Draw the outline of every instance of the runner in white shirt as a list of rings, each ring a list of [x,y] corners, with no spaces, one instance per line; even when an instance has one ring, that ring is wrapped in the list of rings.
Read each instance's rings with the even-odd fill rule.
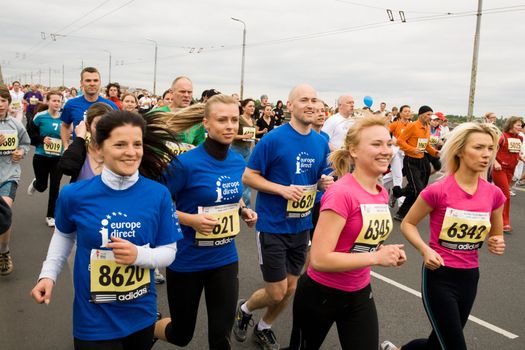
[[[22,122],[23,116],[23,102],[22,104],[24,93],[21,88],[20,82],[16,81],[15,80],[12,84],[12,90],[10,90],[10,94],[12,99],[12,101],[10,105],[10,110],[14,112],[14,116],[18,121]]]
[[[345,137],[349,128],[353,125],[354,121],[353,117],[354,109],[354,99],[350,94],[346,94],[339,97],[338,102],[338,113],[327,119],[322,129],[322,130],[330,136],[329,145],[331,151],[337,150],[343,146]]]

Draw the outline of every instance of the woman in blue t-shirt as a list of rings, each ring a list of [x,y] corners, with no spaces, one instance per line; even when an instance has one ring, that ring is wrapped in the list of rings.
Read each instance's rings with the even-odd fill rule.
[[[46,95],[47,109],[36,114],[33,120],[29,121],[29,128],[28,133],[31,140],[31,144],[36,147],[33,159],[33,168],[35,177],[28,187],[27,194],[32,195],[35,191],[43,192],[47,189],[49,180],[49,195],[46,218],[45,221],[50,228],[55,226],[54,214],[55,210],[55,204],[58,196],[62,174],[58,165],[63,151],[62,141],[60,137],[60,128],[61,124],[60,115],[60,111],[62,104],[62,94],[58,91],[51,91]]]
[[[151,348],[156,318],[156,293],[153,281],[153,268],[166,266],[173,262],[177,248],[176,241],[182,237],[170,194],[164,186],[139,174],[141,163],[151,164],[152,159],[147,159],[144,148],[151,146],[143,142],[147,125],[140,115],[125,111],[112,111],[99,120],[96,131],[96,145],[104,160],[101,175],[66,186],[62,189],[57,203],[55,231],[37,284],[31,292],[35,302],[49,304],[56,279],[73,246],[76,242],[74,277],[75,295],[73,309],[73,324],[74,346],[76,350],[119,349],[147,350]],[[166,169],[150,167],[150,174],[159,176]],[[158,165],[158,161],[167,157],[163,156],[154,161]],[[158,149],[159,153],[166,150]]]
[[[176,203],[184,238],[179,242],[177,259],[166,271],[168,298],[171,317],[157,321],[155,336],[178,346],[187,346],[194,334],[200,298],[204,289],[208,316],[208,340],[210,349],[230,349],[230,335],[234,318],[239,285],[238,280],[238,256],[234,238],[240,232],[240,217],[252,228],[258,218],[255,212],[244,206],[242,199],[242,177],[245,167],[245,163],[241,155],[229,149],[239,128],[239,113],[237,103],[231,96],[217,95],[210,98],[205,106],[203,124],[208,133],[208,137],[202,145],[181,155],[172,162],[166,177],[166,183]]]

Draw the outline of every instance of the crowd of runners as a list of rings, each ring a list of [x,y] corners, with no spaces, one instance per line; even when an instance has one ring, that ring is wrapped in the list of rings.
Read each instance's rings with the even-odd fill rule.
[[[400,221],[402,235],[423,255],[422,288],[423,303],[433,331],[428,337],[405,342],[401,349],[467,349],[463,329],[474,303],[479,278],[478,251],[485,243],[491,254],[502,255],[505,249],[504,233],[512,232],[509,211],[513,183],[521,184],[523,165],[523,118],[508,117],[501,131],[495,126],[496,114],[487,112],[483,120],[449,127],[446,116],[424,104],[413,111],[407,104],[389,109],[384,101],[378,110],[357,107],[351,94],[341,94],[334,109],[327,105],[312,86],[304,84],[293,87],[286,98],[271,105],[267,95],[239,100],[238,94],[224,94],[214,89],[205,90],[196,102],[191,79],[180,75],[160,97],[144,91],[124,91],[118,83],[109,83],[103,90],[99,70],[89,66],[80,73],[80,89],[43,89],[14,82],[0,90],[0,277],[12,273],[14,267],[10,247],[12,209],[21,176],[32,178],[26,195],[48,191],[48,205],[42,221],[54,230],[38,281],[31,293],[36,302],[48,304],[52,300],[54,284],[69,255],[74,252],[74,275],[73,336],[75,349],[150,349],[158,340],[184,347],[191,343],[195,330],[200,299],[204,290],[208,319],[209,349],[231,349],[232,339],[242,343],[251,335],[262,349],[285,349],[319,349],[331,327],[336,324],[341,349],[399,349],[388,340],[381,341],[370,275],[372,266],[399,267],[407,261],[403,245],[387,242],[394,228],[393,220]],[[239,295],[239,260],[235,237],[241,230],[241,221],[256,230],[256,246],[264,286],[249,295]],[[289,339],[277,339],[271,326],[293,299],[293,325]],[[157,313],[156,282],[166,284],[170,315]],[[29,154],[33,145],[33,174],[21,174],[20,160]],[[428,215],[430,240],[421,238],[419,224]],[[253,320],[254,310],[264,310],[261,319]],[[64,176],[70,177],[70,184],[60,187]],[[430,175],[437,172],[437,180],[429,184]]]

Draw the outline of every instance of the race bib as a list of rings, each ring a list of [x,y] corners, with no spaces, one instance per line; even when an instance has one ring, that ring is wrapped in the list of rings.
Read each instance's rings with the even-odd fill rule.
[[[287,207],[286,218],[302,218],[307,216],[311,214],[312,209],[315,203],[315,199],[317,191],[317,184],[312,184],[314,185],[298,186],[303,188],[303,193],[301,198],[297,201],[288,200]],[[296,186],[295,184],[291,186]]]
[[[39,100],[38,98],[33,96],[34,97],[31,97],[29,101],[31,105],[35,105],[38,104]]]
[[[198,207],[198,214],[207,214],[217,219],[219,223],[214,227],[211,234],[205,235],[197,231],[195,235],[196,245],[199,246],[208,246],[206,247],[220,246],[231,242],[240,231],[239,206],[237,202],[232,204],[228,204],[208,207]]]
[[[243,127],[242,131],[243,133],[243,135],[252,134],[252,138],[248,139],[244,139],[244,141],[246,141],[250,142],[254,140],[255,140],[256,127]]]
[[[433,135],[431,135],[429,139],[429,144],[433,146],[438,144],[439,140],[439,136]]]
[[[138,299],[150,292],[150,270],[132,265],[124,265],[116,263],[113,252],[109,250],[104,250],[92,249],[90,257],[90,285],[91,301],[95,303],[126,302]]]
[[[511,153],[518,153],[521,151],[521,147],[522,145],[521,140],[518,138],[507,138],[508,147],[508,151]]]
[[[15,110],[21,109],[20,108],[21,105],[19,101],[14,101],[11,103],[11,107],[14,111]]]
[[[439,237],[439,244],[444,247],[453,250],[469,251],[481,248],[484,240],[491,227],[490,217],[490,213],[486,212],[476,212],[459,210],[451,208],[447,208]]]
[[[168,141],[166,144],[173,152],[176,156],[180,155],[194,148],[196,147],[190,144],[184,143],[182,143],[178,144],[173,142]]]
[[[421,151],[423,151],[425,150],[428,143],[428,139],[426,138],[418,138],[417,144],[417,148]]]
[[[49,145],[44,143],[43,147],[45,154],[52,155],[60,155],[62,150],[62,141],[61,139],[53,138],[49,138],[51,139],[51,143]]]
[[[393,224],[389,209],[387,204],[360,204],[363,222],[363,226],[350,250],[351,253],[368,252],[376,251],[379,246],[388,238],[393,228]]]
[[[4,141],[0,146],[0,155],[7,155],[11,154],[17,149],[18,145],[18,134],[16,130],[0,130],[0,134],[4,136],[5,140]]]

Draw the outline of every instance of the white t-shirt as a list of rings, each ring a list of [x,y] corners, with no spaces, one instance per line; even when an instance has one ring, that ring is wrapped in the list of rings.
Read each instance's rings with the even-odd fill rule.
[[[20,89],[18,93],[13,90],[10,90],[10,94],[12,99],[11,106],[12,109],[18,111],[22,110],[23,106],[22,100],[23,101],[24,92],[21,90]]]
[[[329,142],[337,149],[343,147],[345,138],[349,128],[355,123],[355,119],[351,117],[345,118],[338,113],[327,119],[322,129],[322,130],[328,134],[330,138]]]

